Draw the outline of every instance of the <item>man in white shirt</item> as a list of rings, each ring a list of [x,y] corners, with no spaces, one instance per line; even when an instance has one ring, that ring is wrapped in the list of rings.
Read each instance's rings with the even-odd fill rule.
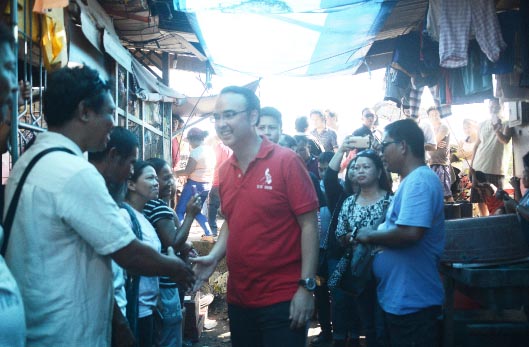
[[[0,346],[24,347],[26,329],[23,305],[21,297],[17,285],[2,256],[0,256]],[[12,32],[0,22],[0,155],[7,151],[7,144],[10,132],[10,124],[7,118],[10,111],[9,108],[12,104],[18,88],[16,72],[16,59],[12,49],[12,44],[14,40]],[[4,238],[3,230],[0,226],[0,245],[2,245]]]
[[[59,69],[48,77],[48,86],[44,93],[43,108],[49,131],[39,135],[32,147],[24,153],[14,167],[6,187],[6,205],[10,204],[15,190],[30,160],[45,149],[57,147],[67,148],[71,153],[56,151],[46,155],[33,167],[22,189],[7,248],[6,261],[18,283],[24,301],[27,329],[27,346],[104,346],[110,346],[110,326],[113,298],[111,258],[124,268],[145,276],[167,275],[189,287],[193,282],[193,272],[174,255],[164,256],[139,241],[119,213],[118,207],[109,194],[103,178],[92,164],[84,158],[83,151],[102,151],[106,146],[113,123],[115,105],[110,93],[110,85],[100,79],[96,71],[85,66]]]

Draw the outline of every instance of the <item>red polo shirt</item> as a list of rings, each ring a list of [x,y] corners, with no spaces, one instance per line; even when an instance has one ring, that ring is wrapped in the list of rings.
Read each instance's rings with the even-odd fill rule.
[[[221,199],[222,210],[228,223],[229,231],[226,255],[229,273],[227,300],[231,304],[247,307],[262,307],[291,300],[298,287],[297,283],[301,275],[301,229],[295,216],[319,209],[317,196],[304,163],[292,150],[278,146],[264,138],[256,158],[250,164],[244,175],[239,168],[235,154],[220,168],[220,182],[219,191]]]

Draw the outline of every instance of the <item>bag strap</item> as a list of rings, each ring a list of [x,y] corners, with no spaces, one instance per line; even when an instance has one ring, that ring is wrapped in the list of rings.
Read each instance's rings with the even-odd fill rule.
[[[131,219],[132,225],[132,229],[134,233],[139,240],[143,240],[142,236],[142,232],[140,224],[137,218],[133,209],[128,203],[124,202],[120,203],[120,207],[125,209],[128,213]]]
[[[128,272],[125,281],[125,289],[127,301],[126,316],[132,331],[137,340],[139,339],[138,323],[139,297],[139,288],[140,276]],[[118,205],[127,211],[130,217],[132,225],[132,229],[134,233],[139,240],[142,240],[142,235],[141,226],[135,214],[133,207],[125,202],[123,202]]]
[[[6,252],[9,240],[11,228],[14,220],[15,215],[22,189],[26,179],[34,165],[44,156],[49,153],[59,151],[66,152],[75,155],[73,151],[67,148],[63,147],[51,147],[37,154],[29,163],[22,174],[14,194],[12,198],[3,223],[4,231],[4,241],[0,252],[3,257]]]

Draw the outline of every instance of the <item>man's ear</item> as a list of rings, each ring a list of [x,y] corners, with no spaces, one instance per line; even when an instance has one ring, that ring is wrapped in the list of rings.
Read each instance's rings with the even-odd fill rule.
[[[131,181],[133,180],[128,179],[127,182],[127,189],[131,191],[135,191],[135,182]]]
[[[117,161],[119,156],[119,154],[116,147],[113,147],[109,149],[107,157],[108,157],[109,161]]]
[[[77,117],[83,122],[87,122],[89,118],[89,113],[88,115],[89,110],[84,101],[84,100],[80,102],[75,112],[77,113]]]
[[[401,140],[400,144],[401,146],[401,150],[403,154],[407,154],[409,152],[409,148],[407,142],[405,140]]]
[[[252,110],[250,113],[251,121],[253,126],[257,126],[257,124],[259,116],[258,114],[258,110]]]

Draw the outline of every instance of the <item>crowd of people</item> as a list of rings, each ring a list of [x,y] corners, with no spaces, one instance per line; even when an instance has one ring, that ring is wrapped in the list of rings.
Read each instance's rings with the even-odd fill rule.
[[[261,108],[259,98],[248,88],[232,86],[222,89],[211,117],[220,142],[215,151],[204,144],[207,133],[195,127],[186,134],[192,150],[185,169],[178,170],[160,158],[138,159],[138,139],[128,130],[113,125],[115,105],[108,84],[89,66],[65,67],[49,75],[42,102],[48,131],[39,135],[14,166],[6,186],[0,265],[0,346],[182,346],[182,294],[198,290],[225,256],[229,272],[227,297],[231,344],[236,347],[305,347],[308,325],[316,309],[322,332],[310,343],[315,346],[332,342],[334,346],[359,346],[362,334],[368,346],[435,346],[440,340],[440,320],[444,295],[437,265],[444,248],[444,203],[451,200],[449,136],[434,109],[428,111],[433,125],[430,129],[414,118],[393,121],[383,129],[376,129],[376,114],[367,107],[362,113],[363,126],[339,141],[336,131],[326,126],[327,118],[336,124],[337,114],[313,110],[310,115],[313,130],[309,132],[309,117],[296,119],[296,135],[282,134],[282,114],[273,107]],[[459,152],[469,161],[469,175],[477,182],[472,200],[477,203],[486,184],[501,188],[502,170],[490,153],[510,140],[509,129],[496,121],[500,106],[494,99],[491,103],[491,119],[474,132],[470,131]],[[0,28],[0,108],[3,123],[19,87],[13,66],[12,33]],[[215,243],[208,255],[193,256],[187,238],[195,218],[207,237],[215,237]],[[502,195],[506,211],[518,214],[525,230],[529,221],[529,197],[518,192],[516,200]],[[188,177],[175,210],[170,207],[175,191],[175,175]],[[529,188],[529,155],[524,156],[523,187]],[[211,213],[206,218],[201,211],[207,196]],[[219,205],[224,221],[219,228],[216,224]],[[467,142],[475,141],[470,157]]]

